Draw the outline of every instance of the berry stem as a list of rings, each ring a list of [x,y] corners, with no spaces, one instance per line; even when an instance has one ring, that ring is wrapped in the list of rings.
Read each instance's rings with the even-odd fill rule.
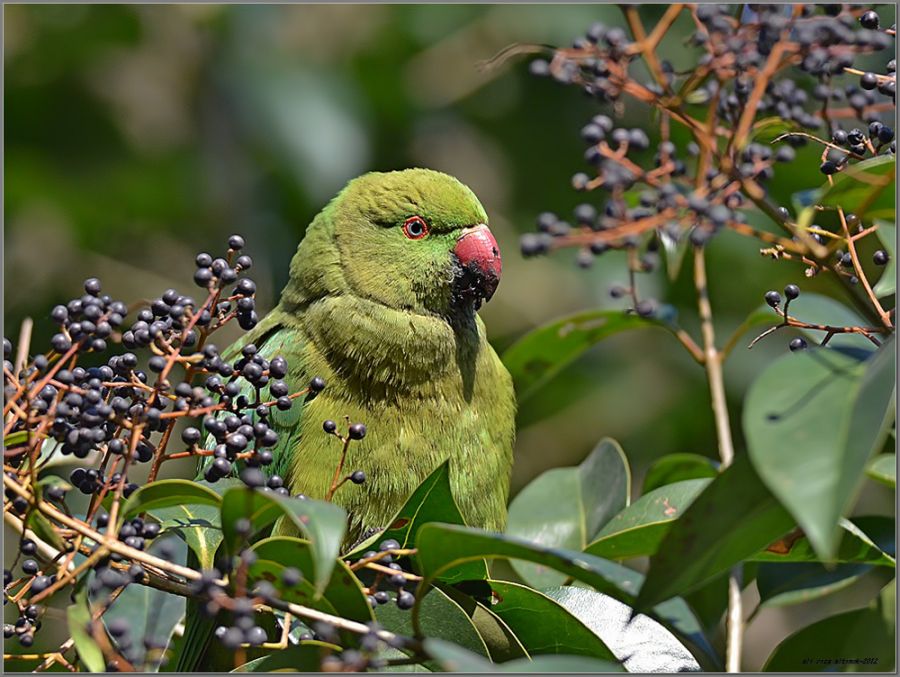
[[[343,443],[342,450],[338,466],[337,466],[329,489],[325,497],[324,501],[331,501],[335,492],[342,483],[340,480],[347,454],[350,442],[351,441],[349,436],[342,438]]]
[[[848,251],[851,257],[856,276],[860,281],[868,297],[879,317],[881,321],[888,330],[893,330],[893,325],[889,315],[884,309],[873,290],[867,276],[863,270],[856,249],[855,242],[849,231],[843,208],[838,206],[837,210],[841,224],[842,230],[847,243]]]
[[[723,353],[716,349],[712,310],[709,300],[704,248],[696,247],[694,251],[694,279],[698,297],[698,304],[705,355],[704,363],[710,388],[712,408],[714,413],[720,458],[722,470],[726,468],[733,462],[734,452],[723,379],[722,364]],[[742,572],[742,565],[735,565],[729,574],[728,587],[728,606],[726,618],[726,672],[740,672],[743,635],[741,588]]]

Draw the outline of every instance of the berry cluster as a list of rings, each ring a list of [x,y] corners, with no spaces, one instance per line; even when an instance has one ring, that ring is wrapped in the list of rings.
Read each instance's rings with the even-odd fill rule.
[[[891,119],[895,108],[896,61],[891,56],[896,29],[883,27],[878,13],[851,5],[747,5],[736,16],[733,5],[688,5],[671,6],[651,32],[642,26],[637,8],[625,8],[628,29],[594,24],[568,48],[559,48],[531,62],[530,73],[578,87],[608,110],[594,115],[581,129],[588,169],[572,175],[572,188],[581,192],[603,191],[602,208],[588,202],[577,207],[571,220],[546,211],[537,218],[537,233],[523,234],[520,247],[524,256],[542,255],[561,248],[577,248],[576,265],[588,268],[598,256],[612,250],[626,250],[631,284],[613,287],[612,296],[631,298],[631,311],[650,316],[659,304],[638,298],[633,274],[655,269],[660,249],[674,250],[682,241],[701,248],[725,228],[762,241],[781,257],[817,262],[813,274],[826,267],[832,241],[823,242],[818,225],[800,233],[788,210],[771,204],[767,187],[777,173],[776,164],[794,162],[797,148],[817,141],[823,148],[821,171],[829,177],[871,157],[896,151]],[[696,66],[678,72],[656,54],[669,28],[682,13],[689,14],[696,27],[688,42],[697,51]],[[651,140],[645,131],[620,126],[623,96],[655,109],[660,119],[658,140]],[[788,237],[781,237],[748,224],[747,209],[763,210]],[[858,56],[885,54],[882,74],[853,68]],[[759,139],[774,120],[790,130],[769,143]],[[635,78],[633,63],[642,58],[651,79]],[[689,133],[689,141],[677,141],[671,130],[677,124]],[[857,276],[837,271],[848,280]]]
[[[205,478],[211,481],[237,474],[246,486],[286,494],[283,477],[265,475],[259,468],[271,465],[278,436],[270,424],[270,410],[289,411],[298,396],[314,397],[326,387],[322,378],[314,378],[303,391],[293,393],[285,380],[289,366],[282,356],[264,359],[253,344],[245,345],[237,359],[224,358],[208,338],[233,319],[245,330],[256,326],[255,283],[242,275],[253,266],[250,257],[242,253],[244,238],[231,236],[225,256],[197,255],[195,281],[206,292],[200,301],[170,289],[136,312],[134,322],[127,322],[128,306],[104,293],[100,281],[92,277],[84,282],[84,294],[52,309],[50,319],[58,328],[47,351],[29,356],[23,365],[13,365],[13,342],[4,338],[5,448],[5,510],[27,522],[38,501],[45,501],[68,515],[74,515],[66,501],[72,488],[89,497],[88,511],[78,518],[84,526],[105,533],[112,527],[109,503],[127,499],[139,486],[129,476],[136,466],[149,465],[149,483],[154,481],[161,465],[172,458],[211,457]],[[90,557],[94,549],[69,528],[62,539],[67,547],[54,561],[35,559],[35,542],[25,537],[20,544],[21,554],[28,556],[21,564],[19,577],[5,569],[5,602],[14,601],[21,614],[20,621],[5,628],[7,637],[17,636],[23,646],[31,646],[42,606],[35,603],[71,581],[57,578],[77,552]],[[92,590],[116,591],[145,576],[141,565],[114,553],[103,557],[92,568]],[[112,536],[133,551],[142,553],[160,533],[160,525],[152,519],[138,517],[120,524]],[[55,455],[77,459],[68,476],[69,484],[59,481],[32,483]],[[200,416],[209,441],[204,446],[200,425],[187,425],[180,434],[185,450],[170,452],[167,447],[176,439],[175,425]],[[99,366],[80,367],[78,360],[85,353],[104,355]],[[127,661],[128,634],[109,628]],[[165,542],[156,547],[155,557],[166,557]]]
[[[298,397],[315,398],[327,385],[316,376],[300,392],[291,392],[289,365],[283,356],[263,354],[254,343],[245,343],[239,352],[220,351],[209,338],[233,319],[245,330],[256,326],[255,283],[242,275],[253,265],[240,236],[231,236],[225,256],[197,255],[195,281],[207,295],[197,300],[171,289],[136,310],[134,322],[127,323],[128,307],[104,294],[98,279],[85,280],[83,296],[53,309],[50,319],[60,327],[49,349],[14,366],[12,342],[4,338],[5,440],[5,510],[22,523],[21,561],[4,570],[4,600],[19,609],[18,621],[4,625],[4,633],[24,647],[32,646],[44,612],[43,601],[74,581],[65,573],[73,568],[76,553],[88,558],[82,566],[94,612],[86,632],[104,638],[108,671],[155,669],[166,662],[166,647],[150,637],[136,637],[126,622],[100,620],[128,585],[161,585],[204,600],[207,615],[227,613],[228,623],[217,627],[215,635],[226,649],[258,647],[272,640],[259,620],[260,604],[284,614],[290,606],[269,581],[249,576],[257,555],[250,547],[254,526],[249,517],[239,517],[231,527],[244,542],[237,552],[216,560],[215,569],[203,571],[198,579],[166,578],[160,562],[175,563],[176,552],[152,512],[121,521],[121,505],[140,485],[129,477],[134,468],[144,466],[152,484],[163,462],[180,458],[200,458],[207,482],[237,477],[246,490],[290,496],[284,477],[271,472],[279,439],[273,417],[294,407]],[[417,578],[392,558],[411,554],[388,539],[361,564],[359,575],[369,575],[368,600],[374,607],[392,598],[378,586],[393,588],[397,606],[408,610],[416,600],[406,587]],[[377,627],[352,648],[337,640],[328,624],[302,625],[301,638],[326,640],[346,646],[340,656],[326,656],[333,664],[377,666]],[[345,483],[360,485],[368,479],[362,469],[343,473],[350,445],[366,437],[366,425],[348,421],[344,434],[333,420],[324,421],[322,430],[342,442],[342,451],[327,500]],[[34,512],[40,512],[65,546],[59,552],[24,535]],[[68,484],[44,472],[50,459],[57,455],[69,458]],[[298,586],[304,578],[298,569],[286,568],[281,577],[282,590]],[[73,489],[89,501],[85,512],[75,512],[68,502]],[[99,366],[79,366],[83,353],[103,355]],[[126,550],[109,549],[110,538]],[[182,450],[168,450],[180,438]]]

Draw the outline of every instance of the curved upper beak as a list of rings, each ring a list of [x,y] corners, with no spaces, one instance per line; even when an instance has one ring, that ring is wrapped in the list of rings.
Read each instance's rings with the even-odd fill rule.
[[[499,247],[490,229],[483,223],[463,229],[453,251],[460,264],[466,287],[462,291],[486,300],[490,299],[498,286],[502,270],[502,263]]]

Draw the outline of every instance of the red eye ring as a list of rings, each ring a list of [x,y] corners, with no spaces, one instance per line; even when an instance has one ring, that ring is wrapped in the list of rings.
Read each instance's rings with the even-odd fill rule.
[[[410,239],[415,240],[421,239],[428,235],[429,231],[428,225],[422,217],[418,216],[413,216],[404,221],[403,230],[405,236]]]

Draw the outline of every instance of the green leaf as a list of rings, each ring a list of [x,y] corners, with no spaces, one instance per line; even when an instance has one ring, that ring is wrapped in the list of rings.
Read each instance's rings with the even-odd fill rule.
[[[730,567],[759,551],[789,531],[795,525],[792,518],[762,484],[745,455],[738,455],[732,464],[708,484],[679,518],[672,523],[654,555],[636,607],[643,610],[671,597],[696,589]]]
[[[617,658],[598,633],[593,630],[551,596],[517,583],[489,580],[492,599],[490,609],[506,623],[532,657],[542,654],[569,654],[590,656],[613,661]],[[547,632],[547,628],[553,628],[552,634]],[[593,591],[582,589],[585,594]]]
[[[614,578],[607,573],[604,561],[591,555],[565,549],[543,547],[526,540],[462,526],[431,523],[423,526],[418,533],[416,544],[421,572],[425,579],[419,590],[426,589],[429,582],[447,571],[472,560],[502,558],[517,559],[540,564],[582,581],[627,602],[633,599],[633,595],[621,591]]]
[[[345,557],[349,559],[357,559],[366,552],[374,549],[378,543],[388,539],[396,539],[402,548],[411,548],[420,525],[430,522],[438,522],[464,525],[465,522],[452,494],[450,486],[449,460],[443,463],[420,484],[391,521],[389,527],[382,532],[378,532],[358,545]],[[471,562],[455,574],[460,579],[483,579],[489,576],[485,562]]]
[[[889,255],[889,261],[884,267],[880,278],[873,288],[873,291],[878,298],[883,298],[896,293],[896,250],[895,246],[896,230],[896,224],[885,221],[876,221],[878,228],[877,232],[882,244],[883,248]]]
[[[593,674],[624,671],[622,667],[616,663],[583,656],[539,656],[532,659],[521,659],[496,665],[486,659],[451,642],[443,641],[439,639],[429,638],[423,642],[425,650],[443,670],[448,672],[523,673],[568,673],[572,672]]]
[[[28,513],[26,526],[30,529],[40,538],[60,551],[64,550],[65,545],[58,531],[44,514],[36,510]]]
[[[883,454],[875,457],[866,469],[866,474],[871,478],[892,488],[896,488],[896,454]]]
[[[764,562],[759,565],[757,584],[762,604],[766,606],[777,606],[801,603],[831,594],[850,586],[863,578],[889,580],[894,576],[894,556],[896,552],[895,521],[892,517],[878,516],[857,516],[852,521],[842,520],[844,534],[838,554],[838,562],[836,566],[815,561],[815,556],[807,541],[799,547],[795,544],[788,556],[794,556],[796,550],[805,550],[807,562],[791,562],[783,559],[777,563]],[[781,557],[772,553],[766,553],[770,558]],[[871,563],[883,565],[877,567]]]
[[[518,401],[520,405],[565,367],[603,339],[621,331],[652,326],[667,327],[664,323],[615,310],[595,310],[583,312],[555,320],[529,332],[506,350],[502,359],[513,378]]]
[[[104,625],[108,626],[113,620],[122,619],[128,622],[131,639],[151,640],[158,646],[166,647],[171,640],[175,627],[185,615],[185,598],[133,582],[123,590],[103,616]],[[173,536],[167,539],[161,536],[155,539],[148,550],[152,554],[159,556],[163,542],[174,540],[181,546],[181,553],[176,547],[174,561],[183,561],[185,544]],[[140,655],[144,656],[143,645],[139,645]],[[96,601],[101,602],[104,595],[102,592]]]
[[[841,207],[845,213],[853,213],[861,218],[865,215],[883,218],[891,221],[895,220],[894,190],[887,189],[894,186],[896,162],[894,155],[882,155],[877,157],[855,163],[833,177],[833,185],[825,184],[820,190],[820,195],[817,201],[820,205],[827,207]]]
[[[222,500],[220,495],[199,483],[188,480],[178,479],[157,480],[136,490],[126,501],[122,508],[121,521],[129,519],[143,512],[151,511],[155,509],[189,505],[207,505],[216,507],[220,506]]]
[[[504,535],[491,533],[471,528],[433,523],[426,525],[420,530],[417,540],[420,567],[425,580],[419,590],[427,590],[428,583],[447,569],[452,569],[462,562],[478,559],[511,558],[539,563],[567,574],[576,580],[581,581],[631,606],[644,580],[640,574],[615,563],[586,554],[557,548],[543,548],[530,542]],[[653,617],[662,622],[682,639],[689,638],[698,646],[708,646],[700,631],[700,626],[682,599],[674,599],[653,608]]]
[[[99,646],[88,631],[92,616],[87,596],[87,587],[83,586],[76,595],[74,604],[70,605],[67,609],[68,630],[72,638],[77,653],[80,660],[89,671],[102,673],[106,671],[106,662]]]
[[[428,476],[416,489],[403,506],[396,514],[386,529],[357,546],[347,557],[352,558],[372,549],[376,544],[388,539],[398,540],[401,548],[412,547],[418,527],[427,522],[439,522],[455,524],[465,524],[464,520],[451,492],[449,464],[449,460],[443,463]]]
[[[854,584],[873,569],[871,565],[857,564],[843,564],[830,568],[818,563],[795,563],[783,564],[761,563],[757,575],[757,586],[759,593],[761,606],[766,607],[794,605],[814,600],[842,590]]]
[[[815,349],[787,355],[770,365],[751,386],[745,405],[743,425],[751,459],[760,477],[796,519],[822,559],[832,560],[838,543],[838,521],[849,509],[859,489],[866,464],[873,451],[881,448],[893,417],[894,386],[894,363],[893,340],[889,339],[870,360],[860,362],[837,350]]]
[[[289,587],[284,585],[281,577],[285,568],[292,567],[297,569],[307,577],[313,578],[316,572],[315,551],[309,541],[293,537],[278,536],[264,539],[253,545],[252,549],[258,560],[249,568],[250,580],[268,580],[280,593],[280,597],[285,601],[315,608],[361,622],[366,622],[375,618],[359,580],[345,563],[339,558],[320,598],[313,584],[304,578],[299,584]]]
[[[890,672],[894,670],[895,655],[894,628],[885,623],[883,616],[876,608],[868,607],[826,618],[802,629],[783,640],[769,657],[763,670],[775,672],[822,671],[842,671],[846,670]],[[856,660],[873,662],[857,664]]]
[[[195,554],[202,568],[211,568],[214,564],[216,552],[223,539],[223,532],[221,528],[219,509],[208,505],[186,505],[155,509],[149,513],[160,523],[161,533],[175,533],[183,539]]]
[[[235,526],[239,519],[250,519],[252,533],[256,533],[272,524],[280,517],[284,517],[302,532],[313,548],[315,567],[314,581],[317,593],[321,594],[330,579],[346,529],[346,513],[335,504],[311,499],[289,498],[270,492],[255,491],[247,488],[236,487],[227,490],[222,498],[221,516],[226,546],[230,552],[235,552],[242,541],[242,536],[237,533]]]
[[[760,143],[771,143],[778,137],[783,135],[789,132],[798,130],[800,126],[795,123],[778,116],[772,116],[758,120],[752,126],[748,142],[753,141]]]
[[[700,665],[688,649],[666,628],[654,619],[640,613],[632,617],[632,608],[609,596],[592,590],[570,586],[543,590],[543,593],[561,605],[579,619],[606,643],[629,672],[647,673],[654,672],[679,672],[700,670]]]
[[[4,436],[4,448],[12,448],[23,444],[28,441],[31,432],[28,430],[21,430]]]
[[[855,524],[849,520],[841,519],[840,524],[842,531],[839,547],[833,558],[823,561],[827,564],[850,563],[870,564],[895,568],[894,558],[884,552]],[[788,548],[788,552],[779,552],[776,548],[762,550],[749,558],[750,561],[783,563],[790,562],[822,562],[807,537],[801,535],[797,540],[789,539],[783,545]]]
[[[418,620],[421,632],[425,636],[450,641],[486,659],[490,656],[489,652],[474,623],[465,610],[444,591],[435,587],[424,597],[417,601],[419,612]],[[391,602],[377,607],[375,611],[377,620],[384,629],[399,635],[410,636],[414,634],[413,621],[411,612],[398,609],[395,603]]]
[[[642,494],[646,495],[650,492],[663,486],[689,480],[715,477],[718,473],[719,462],[698,454],[684,453],[672,453],[659,459],[651,465],[646,474],[643,485]]]
[[[267,673],[272,672],[291,672],[312,673],[320,671],[322,657],[328,653],[341,650],[338,646],[320,641],[310,640],[302,642],[299,646],[289,646],[284,649],[275,651],[250,661],[233,670],[234,673],[251,672]]]
[[[475,605],[470,616],[474,625],[487,646],[491,659],[495,663],[501,663],[520,658],[530,658],[530,654],[509,626],[487,606],[469,597]]]
[[[627,460],[620,446],[614,440],[604,439],[578,467],[554,468],[542,474],[523,489],[510,504],[507,531],[509,535],[531,541],[542,546],[582,550],[605,523],[628,504],[630,493],[630,471]],[[544,565],[514,561],[512,565],[518,574],[533,587],[545,587],[562,584],[566,575],[547,569]]]
[[[673,520],[680,516],[702,490],[708,485],[711,479],[706,478],[683,481],[665,485],[646,494],[607,523],[597,536],[596,540],[586,547],[585,552],[601,557],[617,560],[654,554]]]

